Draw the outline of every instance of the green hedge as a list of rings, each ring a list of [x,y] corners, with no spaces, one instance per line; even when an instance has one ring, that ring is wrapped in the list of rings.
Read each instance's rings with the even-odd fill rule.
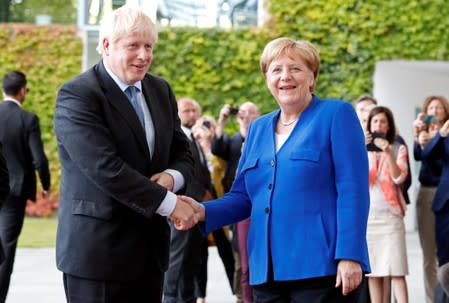
[[[286,35],[308,40],[316,44],[319,48],[322,62],[321,76],[318,82],[317,93],[323,96],[333,96],[351,100],[372,90],[372,77],[376,61],[397,59],[416,60],[447,60],[449,56],[449,17],[449,6],[446,0],[392,0],[388,1],[380,0],[320,0],[306,1],[285,0],[281,1],[270,1],[273,21],[279,35]]]
[[[260,105],[262,112],[268,112],[277,106],[265,86],[264,80],[259,70],[259,57],[265,44],[275,37],[284,36],[308,40],[316,44],[320,52],[322,64],[316,92],[320,97],[333,97],[351,100],[372,90],[372,77],[376,61],[396,59],[417,60],[447,60],[449,56],[449,7],[445,0],[364,0],[315,0],[311,1],[278,0],[268,1],[272,18],[265,28],[245,28],[234,30],[183,28],[165,28],[160,32],[159,41],[155,49],[152,72],[165,78],[171,83],[177,96],[191,96],[202,104],[205,112],[217,115],[223,103],[239,104],[249,99]],[[82,45],[73,27],[54,26],[43,27],[5,24],[0,26],[0,75],[12,69],[20,69],[27,73],[31,89],[25,107],[37,113],[41,119],[45,145],[52,164],[53,181],[56,187],[59,182],[59,165],[56,154],[56,146],[52,124],[55,95],[59,85],[80,72]]]

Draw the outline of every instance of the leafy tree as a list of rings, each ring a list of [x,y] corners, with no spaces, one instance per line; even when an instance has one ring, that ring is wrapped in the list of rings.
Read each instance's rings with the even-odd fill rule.
[[[52,23],[69,24],[76,24],[76,0],[4,0],[0,0],[1,6],[0,22],[34,23],[36,15],[49,15],[52,19]]]

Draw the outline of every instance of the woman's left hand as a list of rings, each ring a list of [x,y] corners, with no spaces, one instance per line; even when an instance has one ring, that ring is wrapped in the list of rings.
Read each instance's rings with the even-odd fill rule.
[[[342,295],[346,295],[357,288],[360,284],[362,280],[362,272],[360,264],[358,262],[350,260],[340,260],[338,264],[337,271],[336,281],[335,288],[342,286]]]
[[[390,150],[390,145],[388,141],[386,139],[382,138],[375,138],[373,142],[375,145],[383,151],[385,152],[389,152]]]

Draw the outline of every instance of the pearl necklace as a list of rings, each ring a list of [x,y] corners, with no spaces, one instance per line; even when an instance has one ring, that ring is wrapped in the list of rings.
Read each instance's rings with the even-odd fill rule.
[[[283,126],[289,126],[296,122],[297,121],[299,117],[296,117],[296,118],[288,122],[284,122],[280,119],[282,118],[279,118],[279,123]]]

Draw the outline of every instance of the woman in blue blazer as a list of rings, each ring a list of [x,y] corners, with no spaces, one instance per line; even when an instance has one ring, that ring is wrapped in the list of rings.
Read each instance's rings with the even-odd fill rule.
[[[368,165],[363,133],[354,110],[349,103],[335,100],[323,100],[313,95],[319,70],[319,58],[317,50],[311,43],[284,38],[278,38],[268,43],[261,57],[260,64],[268,88],[281,108],[252,122],[243,150],[236,179],[230,192],[221,198],[197,207],[200,220],[206,218],[203,228],[207,232],[221,226],[252,217],[247,241],[250,272],[250,283],[253,287],[255,302],[352,302],[355,290],[362,281],[363,273],[369,271],[366,237],[366,229],[369,204],[368,181]],[[188,227],[177,221],[178,228]],[[193,200],[182,198],[194,204]]]

